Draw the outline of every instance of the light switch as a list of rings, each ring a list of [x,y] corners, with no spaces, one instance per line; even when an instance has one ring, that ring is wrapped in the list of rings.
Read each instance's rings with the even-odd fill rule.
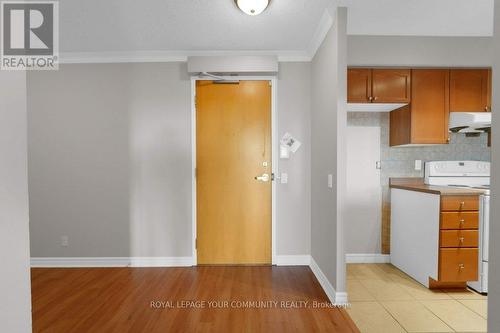
[[[328,174],[328,188],[333,188],[333,176],[332,174]]]
[[[281,184],[287,184],[288,182],[288,174],[286,173],[281,173],[280,180]]]
[[[422,160],[415,160],[415,170],[419,171],[422,170]]]

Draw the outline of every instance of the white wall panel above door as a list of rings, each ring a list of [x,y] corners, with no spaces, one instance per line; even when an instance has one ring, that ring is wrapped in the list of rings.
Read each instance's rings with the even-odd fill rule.
[[[250,74],[254,73],[263,74],[276,74],[278,71],[278,60],[276,56],[192,56],[188,58],[188,73],[233,73]]]

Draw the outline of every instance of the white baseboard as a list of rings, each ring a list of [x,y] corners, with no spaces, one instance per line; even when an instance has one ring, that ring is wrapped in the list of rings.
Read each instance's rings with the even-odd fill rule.
[[[384,254],[346,254],[346,263],[390,263],[390,255]]]
[[[348,300],[348,296],[346,292],[336,292],[335,290],[318,265],[311,256],[311,261],[310,266],[311,270],[312,270],[321,286],[325,292],[328,298],[332,304],[341,305],[346,304]]]
[[[133,267],[188,267],[194,265],[194,261],[192,257],[132,257],[130,266]]]
[[[31,267],[126,267],[130,265],[130,259],[126,257],[31,257]]]
[[[192,257],[49,257],[38,258],[33,256],[31,259],[31,267],[95,267],[181,267],[192,266],[194,262]]]
[[[311,256],[309,255],[276,255],[274,264],[278,265],[279,266],[309,266],[311,262]]]
[[[336,292],[335,295],[335,304],[339,305],[343,305],[348,303],[348,293],[346,292]]]

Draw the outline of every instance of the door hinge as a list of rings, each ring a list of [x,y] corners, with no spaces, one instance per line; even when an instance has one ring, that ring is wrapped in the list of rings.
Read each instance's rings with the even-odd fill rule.
[[[194,168],[194,178],[197,178],[197,168]]]
[[[198,245],[197,241],[197,237],[195,240],[195,249],[197,249],[197,243]]]

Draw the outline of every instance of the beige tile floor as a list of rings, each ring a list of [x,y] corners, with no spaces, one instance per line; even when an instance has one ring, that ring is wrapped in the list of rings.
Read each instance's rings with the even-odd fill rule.
[[[350,315],[362,333],[422,332],[487,332],[487,297],[469,290],[460,291],[448,290],[429,290],[390,264],[347,264],[347,289],[351,306],[348,310]]]

